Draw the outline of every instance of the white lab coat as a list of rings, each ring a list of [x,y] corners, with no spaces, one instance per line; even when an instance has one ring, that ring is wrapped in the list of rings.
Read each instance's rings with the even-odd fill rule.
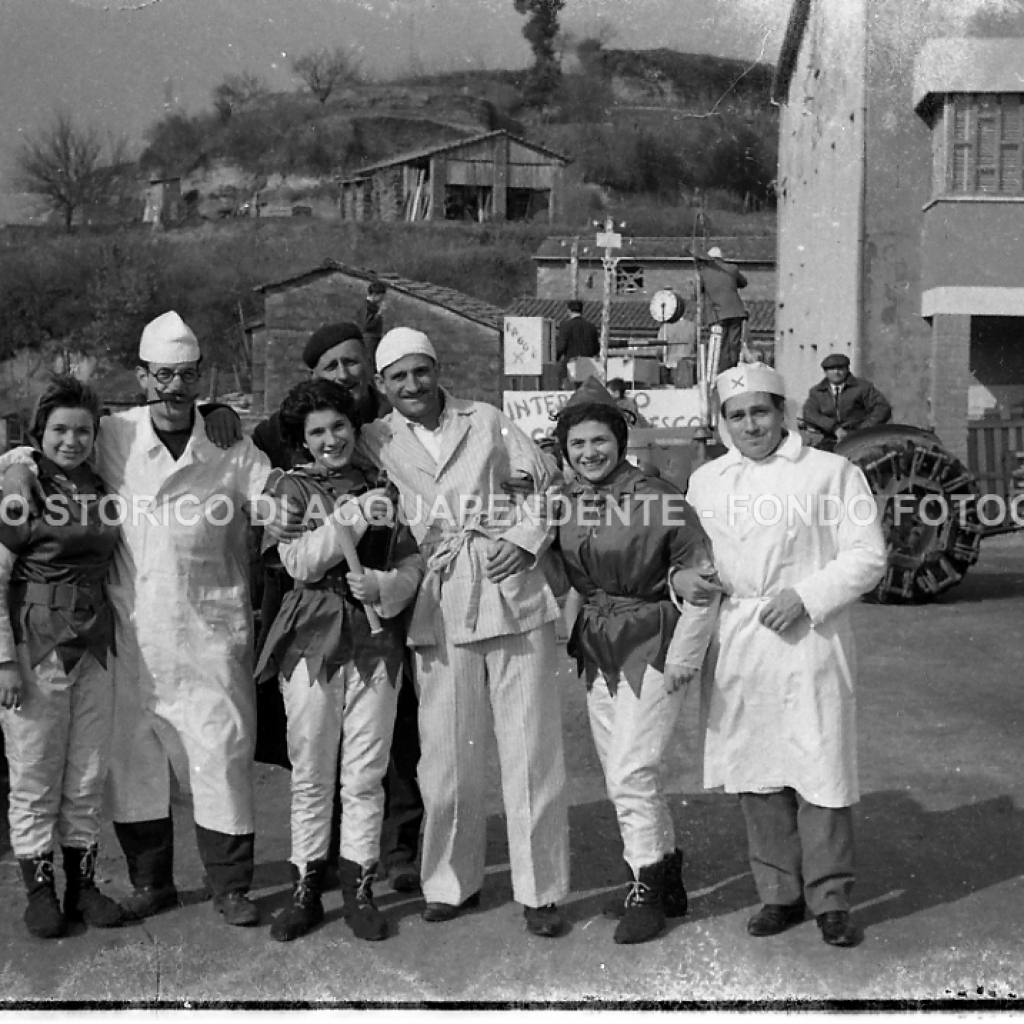
[[[138,407],[103,419],[96,444],[95,468],[110,490],[129,504],[108,590],[116,620],[115,710],[111,773],[112,815],[117,822],[133,822],[165,817],[169,803],[168,761],[182,789],[192,792],[195,822],[204,828],[228,834],[253,833],[252,767],[255,738],[255,698],[252,674],[247,521],[250,503],[262,491],[270,470],[269,459],[247,439],[224,451],[207,439],[202,417],[197,410],[192,435],[183,456],[176,462],[153,430],[149,407]]]
[[[757,462],[734,450],[694,471],[687,494],[712,542],[716,566],[729,595],[721,603],[717,633],[706,668],[702,703],[705,788],[723,787],[730,792],[765,792],[791,787],[812,804],[845,808],[858,800],[854,686],[856,670],[849,606],[881,579],[887,558],[882,532],[872,512],[876,505],[861,471],[843,457],[803,447],[798,434],[790,433],[772,456]],[[757,616],[770,599],[790,587],[798,593],[809,615],[780,636],[760,623]],[[835,495],[843,512],[837,523],[830,524],[825,495]]]

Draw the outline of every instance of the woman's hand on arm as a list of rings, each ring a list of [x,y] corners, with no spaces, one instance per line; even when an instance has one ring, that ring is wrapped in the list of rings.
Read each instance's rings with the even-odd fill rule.
[[[13,661],[0,663],[0,708],[20,710],[22,687],[23,683],[20,669],[17,662]]]

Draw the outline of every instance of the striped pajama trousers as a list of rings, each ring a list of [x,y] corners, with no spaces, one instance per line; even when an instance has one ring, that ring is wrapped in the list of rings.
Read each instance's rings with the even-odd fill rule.
[[[567,799],[561,721],[561,699],[555,671],[556,636],[553,622],[526,632],[459,645],[443,642],[415,651],[421,746],[419,782],[426,811],[421,870],[423,892],[427,901],[457,905],[483,887],[486,834],[486,731],[491,715],[497,744],[509,844],[514,898],[525,906],[537,907],[564,899],[569,885]]]

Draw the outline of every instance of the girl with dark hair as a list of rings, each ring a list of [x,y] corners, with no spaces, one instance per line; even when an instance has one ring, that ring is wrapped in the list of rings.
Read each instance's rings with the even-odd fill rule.
[[[604,912],[620,919],[614,938],[618,944],[652,940],[665,928],[666,917],[686,914],[687,896],[681,879],[682,851],[676,846],[673,823],[660,778],[661,764],[677,719],[685,688],[700,670],[713,629],[716,604],[703,609],[681,604],[670,591],[670,576],[679,568],[697,568],[713,575],[710,547],[698,521],[673,485],[649,476],[626,460],[628,427],[626,415],[602,384],[591,378],[570,399],[558,416],[554,435],[575,480],[568,485],[569,514],[560,525],[557,543],[569,582],[582,599],[567,648],[586,678],[588,714],[606,785],[618,819],[630,881],[625,897],[619,892]]]
[[[100,501],[106,489],[86,463],[92,451],[101,410],[95,392],[73,377],[56,377],[38,401],[30,431],[44,504],[39,514],[5,501],[0,510],[0,714],[10,772],[9,821],[11,845],[19,861],[29,900],[23,919],[30,934],[44,939],[63,936],[71,919],[99,928],[122,924],[122,909],[97,889],[94,876],[112,721],[112,683],[108,664],[113,646],[113,621],[103,588],[119,534]],[[66,882],[63,909],[57,899],[53,858],[58,841],[62,848]]]
[[[257,682],[280,681],[287,717],[288,756],[292,764],[291,857],[295,883],[293,901],[271,924],[271,938],[287,942],[307,932],[324,918],[321,898],[329,850],[331,810],[340,759],[341,837],[339,870],[347,923],[359,939],[378,940],[387,936],[387,922],[374,904],[372,895],[384,808],[383,778],[387,768],[405,648],[405,630],[401,615],[417,592],[424,566],[406,527],[368,523],[369,500],[385,497],[352,462],[361,423],[347,390],[334,382],[318,379],[299,384],[285,397],[279,415],[283,439],[312,462],[281,474],[273,488],[276,498],[289,505],[307,527],[301,537],[276,547],[279,562],[295,581],[267,635],[256,670]],[[362,574],[345,565],[346,538],[356,543]],[[377,613],[382,628],[374,634],[367,616],[368,607]]]

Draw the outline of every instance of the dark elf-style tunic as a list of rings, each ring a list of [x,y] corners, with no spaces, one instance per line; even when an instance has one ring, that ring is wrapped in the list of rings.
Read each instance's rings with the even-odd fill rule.
[[[607,680],[609,691],[614,694],[621,674],[638,696],[647,666],[663,672],[666,656],[680,613],[669,596],[668,575],[673,568],[712,567],[711,548],[696,516],[677,489],[623,461],[598,487],[581,480],[569,487],[570,521],[559,527],[558,544],[570,583],[582,596],[582,603],[568,646],[568,653],[576,658],[579,672],[585,672],[588,689],[599,673]]]
[[[368,679],[382,661],[393,686],[400,676],[405,646],[405,615],[381,620],[382,633],[372,634],[363,606],[351,595],[345,578],[350,569],[343,560],[314,582],[295,581],[293,589],[287,593],[266,638],[255,673],[257,682],[290,677],[302,659],[306,659],[311,680],[324,673],[328,682],[347,662],[354,662],[361,676]],[[302,513],[309,531],[321,526],[340,503],[369,489],[367,478],[353,465],[335,473],[310,464],[281,475],[272,487],[276,499],[288,498]],[[408,527],[398,524],[393,527],[371,525],[356,546],[362,567],[388,571],[418,552]]]
[[[85,467],[80,470],[89,476],[80,488],[56,465],[41,455],[37,457],[39,483],[44,496],[43,508],[19,523],[9,507],[0,519],[0,543],[18,557],[12,572],[9,594],[10,619],[15,642],[27,646],[30,665],[36,666],[55,649],[65,672],[70,672],[87,651],[104,667],[113,647],[113,619],[104,586],[119,537],[116,509],[100,504],[107,493],[101,479]]]

